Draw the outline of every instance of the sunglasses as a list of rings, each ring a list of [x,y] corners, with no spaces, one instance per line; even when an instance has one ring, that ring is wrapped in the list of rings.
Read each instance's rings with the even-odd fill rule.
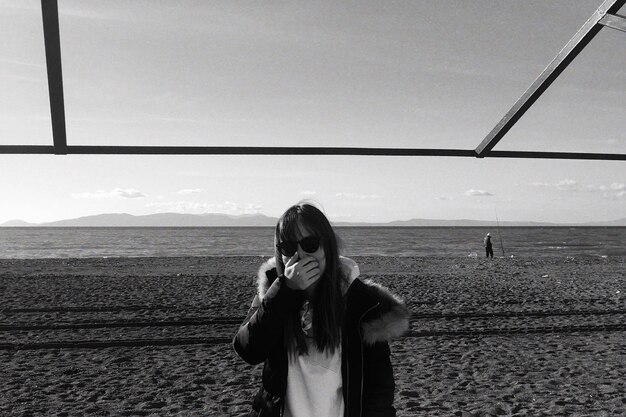
[[[295,242],[293,241],[282,241],[276,245],[282,255],[289,257],[293,256],[297,250],[299,244],[302,250],[308,253],[312,253],[316,252],[319,248],[320,244],[320,238],[316,236],[309,236]]]

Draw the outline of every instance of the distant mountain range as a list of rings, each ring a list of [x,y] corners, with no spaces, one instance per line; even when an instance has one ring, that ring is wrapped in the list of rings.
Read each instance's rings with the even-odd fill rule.
[[[249,227],[262,226],[271,227],[275,226],[277,219],[260,214],[234,216],[222,214],[197,214],[163,213],[138,216],[122,213],[102,214],[44,223],[30,223],[19,220],[13,220],[0,224],[0,227]],[[335,222],[335,226],[352,227],[431,227],[435,226],[454,227],[494,227],[498,224],[494,221],[484,221],[464,219],[458,220],[412,219],[403,221],[394,221],[385,223],[341,222]],[[541,226],[626,226],[626,218],[616,220],[587,223],[554,223],[501,221],[499,226],[522,226],[526,227]]]
[[[163,213],[137,216],[124,213],[112,213],[95,215],[38,224],[25,222],[20,220],[13,220],[0,225],[2,227],[127,227],[225,227],[248,226],[275,226],[277,219],[258,214],[252,215],[233,216],[222,214],[199,214]]]

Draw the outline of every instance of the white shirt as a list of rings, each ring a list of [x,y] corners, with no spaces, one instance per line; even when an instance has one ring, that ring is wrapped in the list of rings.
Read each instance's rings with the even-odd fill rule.
[[[288,376],[284,415],[286,417],[344,417],[344,401],[342,389],[341,358],[341,350],[339,346],[332,355],[327,351],[319,351],[312,338],[307,338],[308,353],[305,355],[289,356]]]
[[[329,350],[319,351],[312,338],[306,337],[308,351],[307,355],[289,355],[287,388],[284,413],[284,417],[344,417],[344,401],[342,388],[343,386],[341,370],[341,345],[331,354]],[[359,274],[359,270],[357,264],[349,258],[340,257],[341,266],[348,279],[346,289]],[[308,312],[312,318],[312,311]]]

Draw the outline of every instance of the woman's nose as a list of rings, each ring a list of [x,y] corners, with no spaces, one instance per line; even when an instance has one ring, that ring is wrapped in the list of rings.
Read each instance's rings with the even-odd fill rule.
[[[307,251],[306,253],[301,247],[299,243],[297,247],[297,252],[299,256],[299,259],[301,259],[305,256],[307,255]]]

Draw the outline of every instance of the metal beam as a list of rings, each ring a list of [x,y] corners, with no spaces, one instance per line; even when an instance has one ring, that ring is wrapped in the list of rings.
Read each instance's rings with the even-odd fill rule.
[[[490,158],[496,158],[543,159],[555,159],[578,160],[601,160],[626,161],[626,154],[589,153],[563,152],[552,152],[530,151],[490,151],[486,156]]]
[[[228,147],[203,147],[157,146],[68,146],[68,152],[78,154],[179,154],[195,155],[200,154],[229,155],[354,155],[387,156],[474,156],[473,150],[445,149],[421,149],[399,148],[367,148],[345,147]]]
[[[55,150],[53,146],[49,145],[0,145],[0,154],[55,154]]]
[[[494,147],[553,82],[603,27],[599,22],[608,14],[615,14],[625,4],[626,0],[606,0],[602,4],[572,38],[532,84],[523,94],[501,120],[484,139],[475,150],[478,157],[485,157]]]
[[[432,156],[455,157],[477,157],[474,150],[446,149],[418,149],[396,148],[343,148],[321,147],[189,147],[167,146],[86,146],[67,146],[65,154],[100,155],[260,155],[342,155],[365,156]],[[491,151],[484,157],[493,158],[524,158],[547,159],[598,160],[626,160],[626,154],[588,153],[554,152],[526,151]],[[54,146],[22,145],[0,145],[0,154],[56,154]]]
[[[62,76],[58,10],[57,0],[41,0],[45,49],[51,114],[54,151],[55,154],[66,154],[67,145]]]
[[[610,15],[608,14],[602,18],[599,22],[601,24],[608,27],[619,30],[626,33],[626,18],[622,16],[618,15]]]
[[[226,147],[162,146],[115,146],[82,145],[78,146],[66,146],[66,154],[104,154],[114,155],[118,154],[135,155],[350,155],[373,156],[442,156],[475,157],[474,150],[447,149],[421,149],[399,148],[366,148],[332,147]],[[53,147],[37,146],[12,146],[0,146],[0,153],[41,153],[48,154],[53,153]]]

